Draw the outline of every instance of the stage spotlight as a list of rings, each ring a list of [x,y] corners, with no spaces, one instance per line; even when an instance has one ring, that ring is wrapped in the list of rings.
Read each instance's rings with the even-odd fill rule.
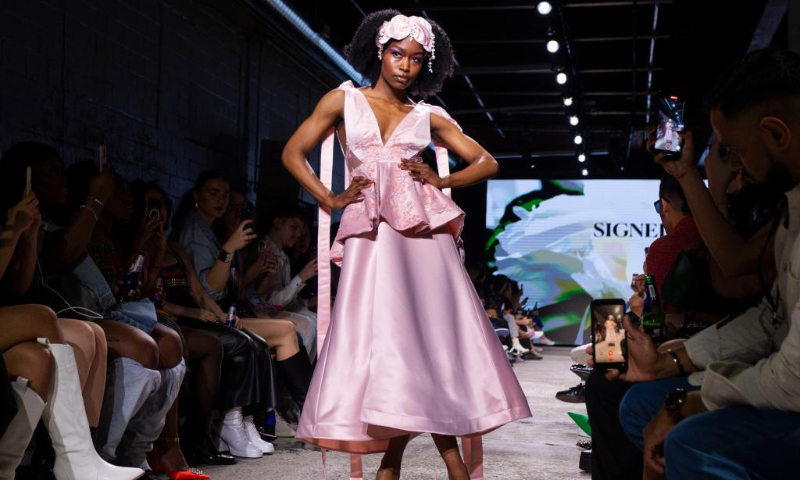
[[[579,134],[574,137],[574,143],[577,145],[579,145],[583,143],[583,137]]]
[[[571,97],[567,97],[563,99],[563,104],[568,107],[572,105],[573,103],[573,98]]]
[[[556,80],[558,84],[563,85],[566,83],[568,78],[566,73],[562,72],[559,72],[556,76]]]
[[[570,117],[569,120],[570,125],[574,126],[578,125],[579,121],[579,119],[578,117],[573,115],[573,116]]]
[[[545,1],[542,1],[538,3],[537,7],[537,11],[542,15],[548,15],[552,10],[552,6],[549,2]]]
[[[583,176],[588,176],[588,169],[583,169],[581,173],[582,173]]]
[[[546,46],[547,50],[551,53],[555,53],[559,51],[560,47],[559,41],[555,40],[549,40],[546,44]]]
[[[586,161],[586,155],[582,153],[578,155],[578,160],[581,164],[582,163]]]

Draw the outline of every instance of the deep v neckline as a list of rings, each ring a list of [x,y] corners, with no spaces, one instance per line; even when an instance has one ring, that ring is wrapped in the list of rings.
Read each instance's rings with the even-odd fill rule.
[[[377,133],[382,148],[385,148],[391,141],[394,138],[395,134],[403,124],[416,110],[419,104],[415,103],[414,107],[408,112],[404,116],[397,124],[384,142],[383,136],[383,132],[381,132],[380,125],[378,121],[377,116],[374,111],[365,94],[358,88],[353,89],[358,92],[365,103],[370,113],[375,126],[375,130]]]

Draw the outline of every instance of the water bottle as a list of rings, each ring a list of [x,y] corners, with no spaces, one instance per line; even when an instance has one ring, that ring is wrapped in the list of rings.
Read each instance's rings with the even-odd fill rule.
[[[139,287],[139,284],[141,280],[142,273],[145,257],[144,253],[140,253],[128,272],[123,281],[123,282],[118,291],[118,295],[117,299],[119,303],[130,301],[131,292]]]

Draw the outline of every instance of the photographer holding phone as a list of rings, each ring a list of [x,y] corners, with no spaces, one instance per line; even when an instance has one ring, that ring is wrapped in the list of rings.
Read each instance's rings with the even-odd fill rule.
[[[746,56],[727,71],[710,96],[710,120],[720,141],[732,154],[742,174],[754,182],[787,192],[787,221],[778,223],[775,239],[775,260],[778,266],[778,280],[759,305],[730,320],[703,331],[673,349],[656,349],[651,340],[627,321],[629,366],[627,373],[609,372],[609,377],[636,383],[625,397],[619,413],[625,430],[632,440],[643,448],[648,474],[665,474],[670,479],[793,478],[800,468],[796,452],[800,446],[800,375],[796,367],[800,362],[800,299],[797,285],[800,244],[800,92],[800,54],[759,50]],[[691,174],[691,153],[685,149],[680,163],[670,167],[679,179]]]
[[[628,439],[623,430],[618,413],[620,404],[631,384],[624,382],[611,382],[605,376],[606,369],[595,369],[586,381],[586,403],[591,423],[594,452],[592,456],[592,479],[597,480],[641,479],[642,465],[638,448]],[[662,288],[669,271],[681,252],[697,250],[703,243],[689,209],[679,182],[666,174],[662,179],[654,209],[663,224],[667,234],[652,243],[645,261],[645,271],[655,277],[656,297],[662,299]],[[643,302],[643,278],[637,277],[632,283],[633,294],[629,302],[631,309],[640,315]],[[683,322],[683,311],[667,306],[669,336],[673,336]],[[722,317],[698,314],[697,318],[711,324]],[[606,333],[605,316],[598,323],[602,333]]]

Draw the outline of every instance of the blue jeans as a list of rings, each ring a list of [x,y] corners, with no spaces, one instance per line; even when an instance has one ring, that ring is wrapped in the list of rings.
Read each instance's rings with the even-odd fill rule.
[[[688,377],[676,377],[667,379],[633,385],[623,398],[620,404],[619,415],[623,430],[635,445],[642,449],[644,443],[643,430],[662,407],[667,394],[677,388],[682,388],[688,390],[696,390],[700,387],[691,386],[688,382]]]
[[[682,421],[668,434],[665,444],[666,469],[667,479],[692,480],[770,479],[797,478],[800,466],[800,413],[748,407],[729,407],[692,416]],[[624,429],[635,443],[642,445],[641,431],[650,420],[644,417],[651,411],[650,418],[660,409],[665,393],[678,387],[681,379],[670,379],[637,385],[630,389],[621,406],[620,413]]]

